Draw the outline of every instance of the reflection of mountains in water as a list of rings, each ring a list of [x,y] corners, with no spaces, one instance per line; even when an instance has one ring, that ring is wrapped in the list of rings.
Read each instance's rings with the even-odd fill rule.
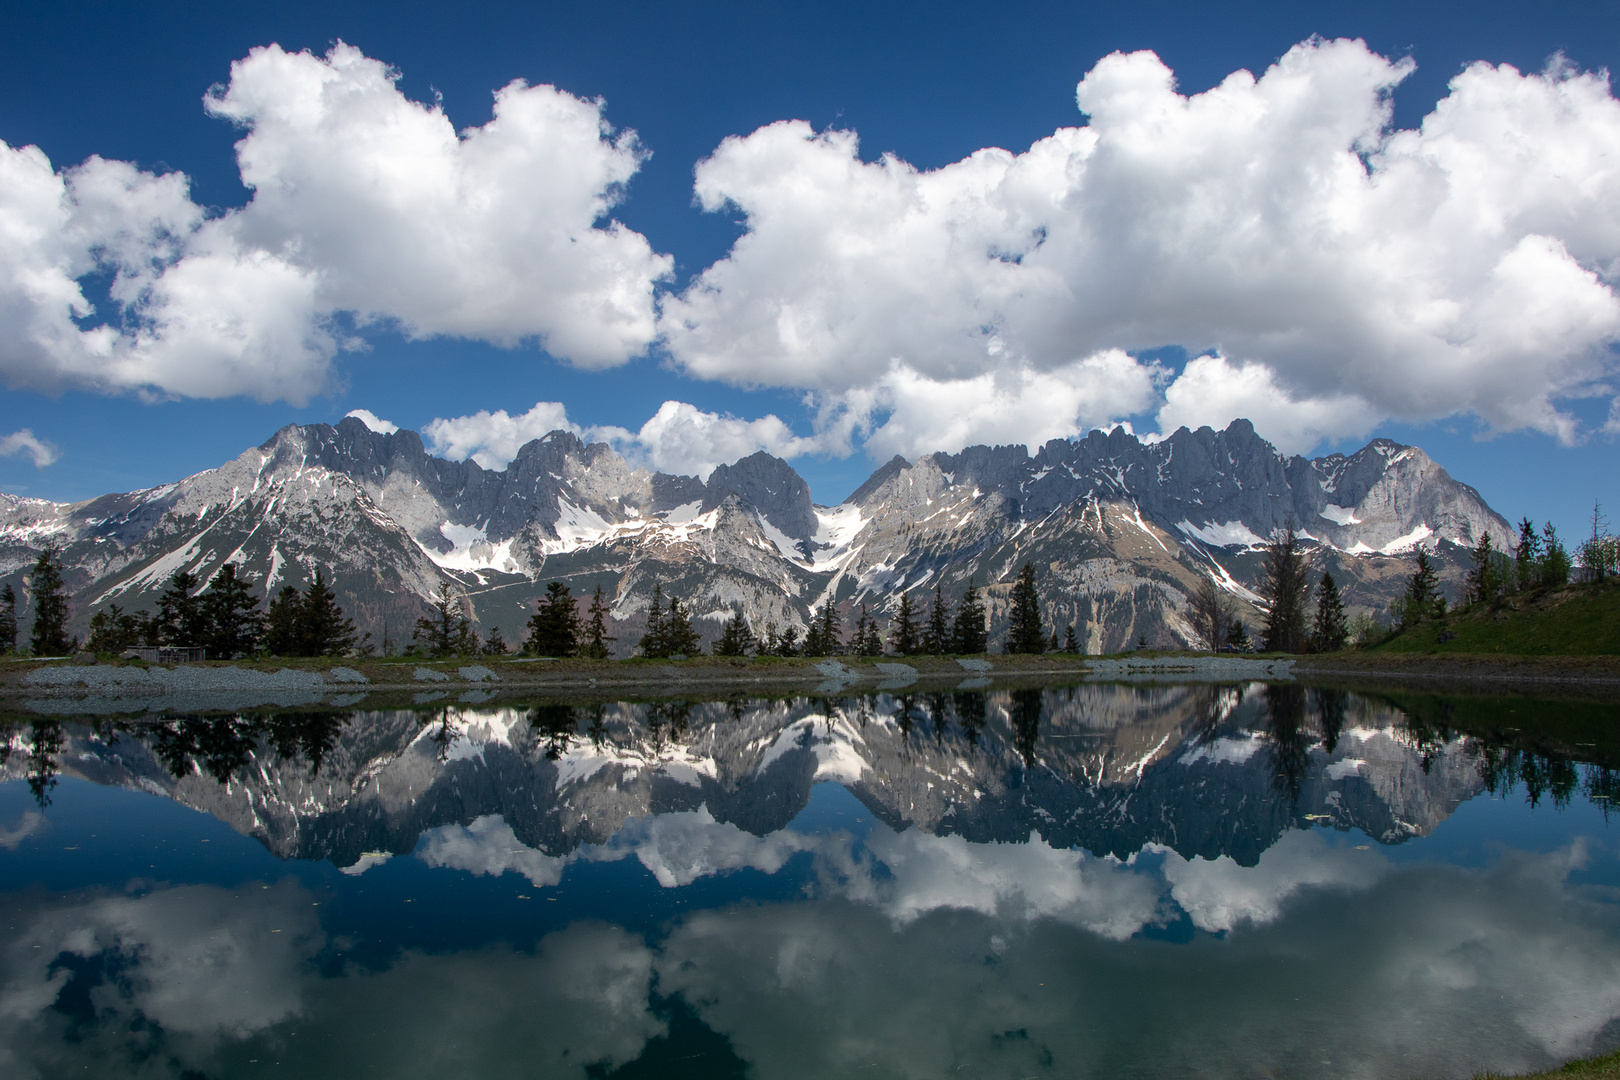
[[[1037,832],[1051,845],[1125,857],[1155,843],[1189,857],[1226,855],[1249,866],[1289,828],[1321,823],[1361,830],[1385,843],[1427,833],[1482,787],[1475,758],[1461,740],[1419,748],[1401,732],[1399,711],[1355,695],[1258,684],[1250,687],[1088,685],[1067,689],[730,702],[301,714],[228,720],[183,718],[108,734],[66,725],[57,758],[73,776],[165,794],[258,838],[277,855],[354,865],[369,851],[410,852],[425,831],[499,814],[522,843],[555,856],[608,840],[630,819],[706,806],[714,818],[761,836],[782,828],[805,806],[816,780],[839,780],[884,823],[979,841],[1019,842]],[[39,755],[14,737],[7,775],[40,772]]]

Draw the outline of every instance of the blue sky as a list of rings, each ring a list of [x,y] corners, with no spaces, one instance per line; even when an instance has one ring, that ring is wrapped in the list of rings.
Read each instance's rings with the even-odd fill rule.
[[[687,472],[761,447],[790,457],[823,503],[839,500],[890,454],[1044,438],[1118,421],[1146,433],[1243,414],[1290,451],[1352,450],[1374,434],[1419,444],[1503,511],[1579,528],[1595,497],[1620,511],[1620,454],[1613,433],[1616,235],[1615,101],[1591,74],[1616,65],[1620,5],[1614,4],[599,4],[8,5],[0,40],[0,137],[11,156],[0,210],[38,246],[0,266],[0,437],[26,429],[45,447],[0,442],[0,491],[66,500],[162,482],[228,459],[288,422],[335,421],[354,408],[426,433],[443,452],[496,464],[540,425],[559,418],[651,465]],[[292,106],[319,79],[353,93],[306,131]],[[465,135],[491,122],[492,95],[516,79],[558,92],[511,91],[501,134]],[[42,266],[96,308],[68,316],[59,291],[39,299]],[[59,184],[76,217],[16,194]],[[233,147],[246,138],[259,172],[250,192]],[[434,102],[463,139],[435,143]],[[1485,72],[1452,84],[1476,60],[1518,68]]]

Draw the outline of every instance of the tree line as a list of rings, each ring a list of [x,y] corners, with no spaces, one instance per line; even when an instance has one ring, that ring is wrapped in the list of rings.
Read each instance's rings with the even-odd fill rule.
[[[286,584],[263,612],[260,608],[263,598],[254,594],[254,582],[239,574],[236,564],[227,562],[204,584],[187,569],[172,574],[151,611],[127,612],[115,602],[95,612],[89,620],[89,634],[82,647],[90,653],[117,655],[135,646],[202,647],[212,659],[233,659],[263,654],[290,657],[346,655],[370,635],[357,635],[352,621],[345,616],[323,571],[318,567],[304,591]],[[34,615],[28,644],[32,656],[66,655],[79,647],[78,638],[68,636],[69,606],[58,552],[48,546],[37,558],[29,580],[34,596]],[[16,651],[19,628],[16,593],[9,584],[0,589],[0,651]]]

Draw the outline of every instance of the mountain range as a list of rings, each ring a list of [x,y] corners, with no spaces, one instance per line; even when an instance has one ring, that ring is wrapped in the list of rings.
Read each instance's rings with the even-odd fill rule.
[[[787,462],[762,452],[716,468],[706,479],[638,469],[611,448],[559,430],[529,442],[502,471],[431,456],[415,431],[378,432],[352,416],[335,425],[290,425],[231,462],[160,487],[65,504],[0,494],[0,579],[18,584],[25,626],[31,601],[27,573],[45,544],[60,549],[75,629],[106,604],[147,609],[176,570],[189,569],[205,582],[230,561],[268,593],[325,569],[344,607],[377,642],[400,644],[442,583],[454,583],[477,626],[516,641],[547,582],[560,579],[580,598],[600,587],[612,603],[618,656],[633,653],[655,583],[686,601],[708,641],[737,607],[759,632],[767,622],[803,628],[817,607],[831,601],[850,619],[860,604],[887,620],[907,592],[922,610],[938,588],[953,602],[971,582],[985,589],[993,649],[1005,631],[1011,582],[1025,562],[1034,564],[1046,626],[1073,626],[1085,652],[1115,652],[1141,637],[1164,647],[1192,642],[1185,602],[1203,576],[1214,575],[1252,626],[1261,616],[1262,544],[1290,519],[1302,532],[1313,568],[1333,570],[1350,608],[1381,612],[1402,589],[1418,547],[1431,551],[1453,590],[1480,534],[1507,551],[1516,539],[1509,522],[1419,449],[1379,438],[1351,456],[1284,457],[1244,420],[1146,442],[1121,429],[1039,447],[985,446],[888,462],[836,507],[815,504],[809,486]]]

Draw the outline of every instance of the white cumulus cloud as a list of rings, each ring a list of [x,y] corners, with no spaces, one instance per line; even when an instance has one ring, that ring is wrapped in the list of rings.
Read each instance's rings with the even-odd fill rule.
[[[380,418],[368,409],[358,408],[352,410],[346,414],[345,418],[352,417],[359,419],[372,432],[384,434],[393,434],[399,430],[398,425]]]
[[[610,443],[635,465],[673,474],[708,476],[718,464],[730,463],[762,450],[785,459],[824,449],[825,440],[795,435],[786,423],[772,413],[753,421],[703,410],[686,403],[668,400],[636,431],[612,425],[583,427],[571,421],[562,402],[538,402],[528,411],[515,417],[504,410],[478,412],[454,418],[435,418],[422,428],[432,452],[455,461],[471,458],[485,468],[500,470],[515,457],[522,446],[555,430],[567,431],[589,441]]]
[[[8,435],[0,436],[0,457],[23,453],[30,457],[37,469],[47,467],[59,459],[60,453],[56,447],[34,435],[31,429],[24,428]]]
[[[1481,63],[1464,70],[1417,130],[1393,129],[1389,97],[1413,66],[1379,57],[1357,40],[1300,43],[1258,77],[1242,70],[1200,95],[1178,94],[1172,72],[1151,52],[1108,55],[1078,85],[1077,102],[1089,123],[1056,131],[1021,154],[993,149],[923,172],[892,156],[862,162],[855,134],[784,121],[726,141],[697,168],[695,193],[705,210],[739,210],[747,226],[729,254],[664,303],[660,325],[672,357],[689,374],[741,384],[800,387],[819,396],[829,428],[870,433],[873,449],[947,449],[1006,431],[1075,432],[1125,410],[1159,411],[1162,423],[1220,423],[1249,414],[1261,432],[1299,450],[1323,438],[1362,433],[1381,419],[1475,414],[1497,429],[1536,428],[1568,441],[1580,434],[1561,401],[1601,393],[1615,365],[1607,346],[1620,338],[1620,305],[1611,286],[1620,266],[1620,109],[1602,73],[1580,73],[1560,59],[1539,75]],[[1178,345],[1196,357],[1160,400],[1150,388],[1165,373],[1124,355]],[[1104,356],[1105,378],[1086,374]]]
[[[236,147],[241,176],[254,195],[243,208],[210,217],[190,199],[185,176],[152,174],[98,157],[59,173],[36,147],[0,147],[0,376],[10,385],[49,389],[65,385],[207,398],[240,394],[302,403],[327,385],[332,358],[350,342],[337,329],[340,313],[362,326],[388,323],[412,337],[459,336],[508,346],[531,340],[580,367],[606,368],[643,352],[655,336],[654,288],[672,264],[640,235],[606,218],[645,155],[631,132],[614,133],[603,118],[603,104],[516,80],[496,93],[490,122],[458,132],[440,108],[407,100],[388,66],[341,42],[322,57],[264,46],[232,65],[230,82],[206,97],[207,111],[246,130]],[[98,270],[115,274],[105,310],[96,310],[80,282]]]

